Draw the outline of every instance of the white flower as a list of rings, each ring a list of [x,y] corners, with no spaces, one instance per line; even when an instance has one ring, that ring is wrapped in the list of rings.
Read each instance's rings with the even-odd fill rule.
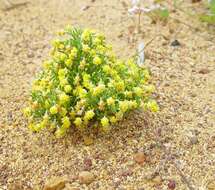
[[[136,13],[140,12],[140,8],[136,6],[131,7],[133,8],[128,9],[128,12],[131,14],[138,14]]]
[[[131,0],[131,2],[133,6],[137,6],[139,2],[139,0]]]

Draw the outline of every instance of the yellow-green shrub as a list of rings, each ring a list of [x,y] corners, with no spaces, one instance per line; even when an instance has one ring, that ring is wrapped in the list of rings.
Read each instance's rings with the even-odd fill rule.
[[[33,84],[29,106],[24,109],[24,113],[29,119],[29,128],[34,131],[39,131],[44,128],[49,128],[54,129],[57,137],[63,136],[70,127],[76,127],[79,129],[91,128],[93,124],[107,132],[114,124],[122,119],[125,113],[138,108],[143,107],[152,111],[157,111],[158,107],[155,101],[150,98],[151,93],[154,91],[154,87],[148,83],[150,76],[148,70],[140,67],[135,63],[135,59],[131,59],[125,62],[117,58],[112,51],[111,46],[106,44],[104,36],[92,30],[87,29],[83,30],[78,28],[68,27],[65,30],[59,33],[59,39],[53,41],[53,47],[50,52],[51,58],[43,63],[43,69]]]

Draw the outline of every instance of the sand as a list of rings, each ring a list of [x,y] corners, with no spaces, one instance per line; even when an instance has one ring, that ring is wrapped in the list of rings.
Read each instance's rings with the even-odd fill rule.
[[[133,190],[168,189],[168,184],[172,179],[176,184],[176,189],[180,190],[191,189],[215,189],[215,148],[215,38],[214,27],[200,23],[196,17],[186,14],[183,10],[191,14],[204,11],[203,3],[197,3],[193,4],[189,1],[182,2],[175,10],[171,0],[163,2],[170,10],[170,17],[166,23],[152,23],[150,18],[145,15],[141,15],[141,30],[137,35],[133,30],[135,25],[132,17],[128,15],[127,10],[130,6],[129,1],[115,0],[90,0],[59,0],[36,0],[10,10],[0,12],[0,151],[0,189],[42,189],[45,183],[54,176],[59,177],[67,177],[71,188],[88,189],[124,189]],[[32,81],[41,68],[42,61],[48,56],[50,40],[55,36],[55,32],[63,28],[67,24],[98,29],[104,33],[118,55],[122,58],[126,58],[134,54],[137,46],[140,41],[148,42],[154,39],[145,49],[146,58],[145,63],[152,73],[152,83],[156,85],[157,90],[154,96],[160,105],[160,112],[155,114],[140,112],[132,113],[108,134],[91,134],[92,141],[89,146],[84,143],[82,135],[77,132],[71,131],[64,139],[56,139],[53,134],[46,132],[35,134],[28,130],[26,120],[22,114],[21,109],[26,105]],[[88,185],[79,183],[78,174],[86,169],[94,175],[94,181]],[[143,152],[147,159],[141,164],[136,163],[134,155],[138,152]],[[179,40],[180,46],[170,46],[174,40]]]

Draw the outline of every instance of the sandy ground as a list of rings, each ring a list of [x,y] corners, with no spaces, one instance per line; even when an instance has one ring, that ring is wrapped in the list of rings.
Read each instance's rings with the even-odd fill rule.
[[[81,0],[35,0],[26,5],[7,11],[0,11],[0,133],[0,189],[41,189],[47,180],[54,176],[68,176],[70,186],[82,189],[116,189],[143,190],[158,189],[163,190],[168,189],[169,180],[175,180],[177,190],[194,189],[215,189],[215,51],[215,35],[213,27],[208,28],[196,19],[184,13],[180,10],[173,10],[172,0],[165,3],[170,9],[171,19],[165,24],[160,23],[152,24],[150,18],[144,15],[141,18],[141,34],[132,34],[132,29],[134,25],[132,18],[128,16],[126,4],[119,0],[97,0],[93,1]],[[69,24],[98,29],[105,33],[109,42],[112,43],[117,54],[125,58],[133,54],[139,41],[147,42],[154,39],[146,49],[146,59],[145,64],[151,69],[153,77],[152,82],[158,87],[155,97],[159,103],[161,109],[159,113],[154,115],[147,113],[133,113],[108,135],[101,135],[92,134],[93,144],[87,146],[83,141],[81,135],[76,132],[72,132],[63,139],[55,139],[53,135],[48,133],[33,134],[26,127],[27,123],[21,112],[27,101],[31,82],[41,68],[41,64],[48,54],[50,41],[53,37],[54,33],[66,25]],[[94,180],[89,186],[80,184],[77,176],[82,170],[87,170],[94,174]],[[180,5],[181,10],[185,9],[191,13],[195,10],[201,10],[203,6],[186,1]],[[146,156],[144,164],[140,165],[134,161],[133,156],[138,152],[144,152]],[[171,42],[177,39],[181,45],[177,47],[171,46]]]

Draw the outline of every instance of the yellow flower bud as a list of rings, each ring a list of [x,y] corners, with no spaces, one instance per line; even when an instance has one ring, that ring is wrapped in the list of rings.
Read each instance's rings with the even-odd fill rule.
[[[84,44],[82,47],[83,52],[85,53],[89,53],[90,51],[90,47],[89,46]]]
[[[157,101],[152,100],[148,102],[147,101],[146,107],[152,111],[152,112],[156,112],[159,111],[159,107],[156,102]]]
[[[76,112],[72,110],[70,113],[71,120],[72,119],[74,119],[76,114]]]
[[[66,85],[64,88],[64,89],[66,93],[70,93],[72,89],[71,85]]]
[[[71,59],[67,59],[65,62],[66,66],[70,67],[73,63]]]
[[[66,78],[60,78],[60,86],[62,86],[62,87],[68,84],[68,82]]]
[[[52,115],[59,113],[58,112],[58,107],[59,106],[55,105],[51,107],[50,110],[49,110]]]
[[[84,118],[84,120],[88,120],[87,121],[92,119],[93,118],[95,114],[93,110],[90,110],[86,112]]]
[[[125,87],[124,82],[122,81],[118,82],[117,81],[114,85],[117,90],[120,91],[124,91]]]
[[[82,119],[79,117],[77,117],[74,122],[74,124],[78,127],[80,127],[82,124]]]
[[[107,99],[107,103],[109,106],[114,104],[115,102],[115,100],[111,97]]]
[[[25,107],[27,108],[23,109],[23,114],[26,116],[24,117],[29,117],[31,115],[31,111],[30,107]]]
[[[64,117],[65,115],[66,117],[67,112],[66,108],[62,107],[61,107],[59,111],[60,115]]]
[[[69,97],[69,96],[64,93],[63,93],[59,95],[59,101],[61,105],[62,105],[68,102],[70,98]]]
[[[55,132],[55,134],[56,138],[60,138],[64,136],[66,132],[66,130],[62,128],[58,128]]]
[[[128,105],[128,101],[120,101],[119,104],[120,111],[122,111],[124,113],[128,110],[129,106]]]
[[[142,96],[143,90],[139,87],[134,87],[133,89],[135,94],[138,96]]]
[[[62,118],[62,127],[67,129],[68,128],[70,127],[71,123],[69,117],[66,116]]]
[[[113,124],[117,122],[117,121],[116,117],[112,116],[111,118],[110,116],[110,122]]]
[[[109,119],[108,118],[104,116],[101,120],[101,125],[104,127],[109,126]]]
[[[101,57],[100,59],[97,55],[93,60],[93,63],[96,65],[100,65],[102,62]]]
[[[59,69],[58,74],[58,76],[62,76],[61,77],[65,76],[67,72],[66,71],[65,69]]]
[[[85,29],[82,34],[81,37],[84,42],[88,42],[90,39],[90,30],[89,29]]]

